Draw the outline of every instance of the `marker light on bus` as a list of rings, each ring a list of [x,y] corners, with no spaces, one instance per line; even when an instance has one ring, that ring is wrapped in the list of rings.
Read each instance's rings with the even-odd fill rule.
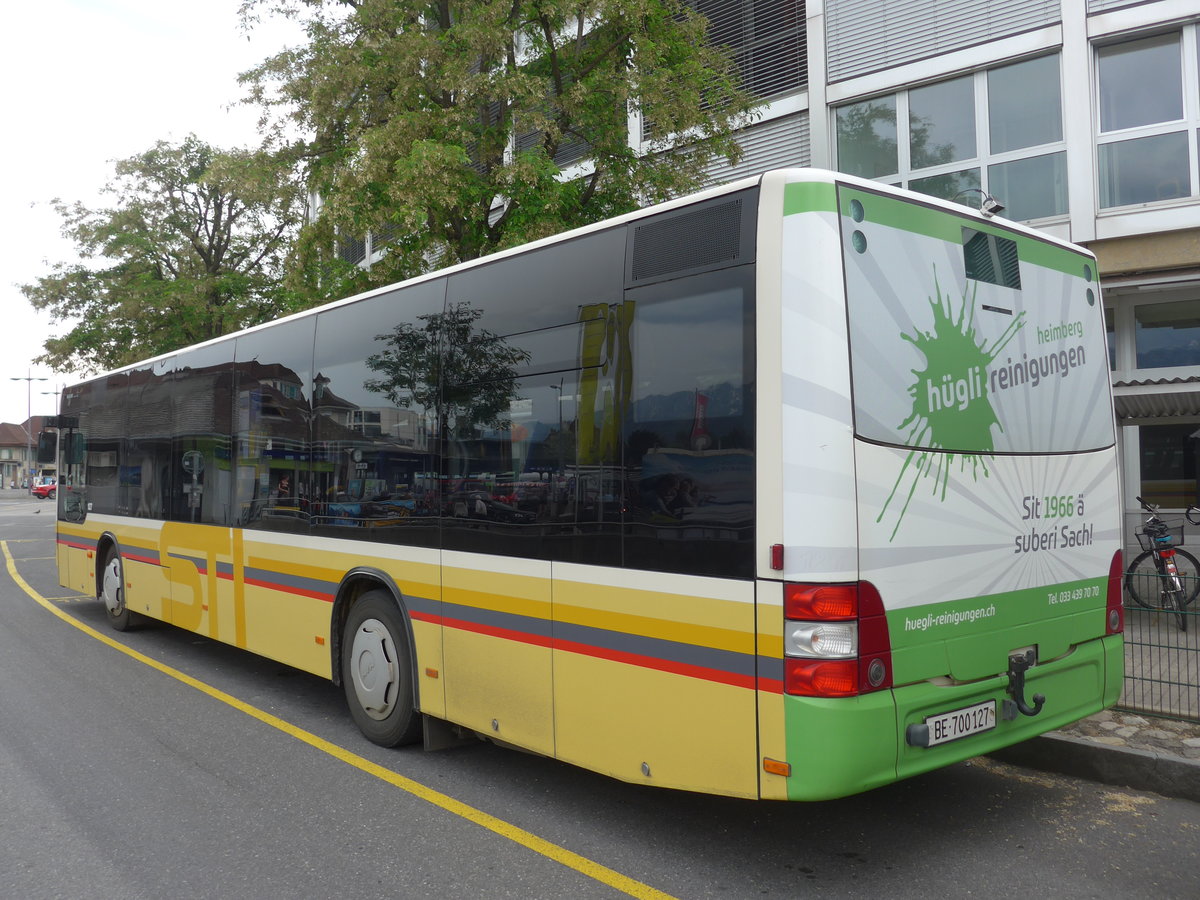
[[[1123,578],[1123,558],[1121,550],[1116,550],[1110,564],[1106,603],[1106,624],[1107,634],[1123,633],[1124,619],[1122,584]]]
[[[784,610],[785,692],[794,695],[830,697],[846,697],[888,688],[892,686],[890,639],[882,601],[876,588],[868,582],[837,584],[785,584],[784,589]]]

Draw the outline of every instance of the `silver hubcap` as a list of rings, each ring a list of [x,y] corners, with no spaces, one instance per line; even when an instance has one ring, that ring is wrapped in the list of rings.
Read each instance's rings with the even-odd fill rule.
[[[119,558],[115,556],[108,561],[102,575],[102,588],[101,597],[111,615],[118,615],[124,610],[124,595],[122,581],[122,575]]]
[[[393,637],[382,622],[374,618],[364,621],[354,634],[351,650],[350,676],[358,702],[364,711],[372,718],[379,720],[386,718],[395,706],[399,683],[399,674]]]

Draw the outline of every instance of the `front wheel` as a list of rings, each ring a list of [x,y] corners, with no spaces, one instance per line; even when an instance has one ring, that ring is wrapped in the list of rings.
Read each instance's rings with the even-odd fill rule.
[[[1144,551],[1133,560],[1126,570],[1125,585],[1127,591],[1136,603],[1148,609],[1175,611],[1182,620],[1184,608],[1193,601],[1200,592],[1200,561],[1188,551],[1176,548],[1174,555],[1177,576],[1160,574],[1153,551]],[[1174,577],[1178,577],[1180,589],[1175,591]]]
[[[109,625],[116,631],[126,631],[137,622],[137,615],[129,610],[127,605],[122,563],[117,548],[110,548],[97,577],[97,598],[104,603]]]
[[[365,593],[351,608],[343,633],[341,653],[342,682],[351,714],[360,730],[373,743],[388,747],[415,742],[421,734],[421,719],[415,708],[411,648],[396,604],[388,593],[382,590],[372,590]]]

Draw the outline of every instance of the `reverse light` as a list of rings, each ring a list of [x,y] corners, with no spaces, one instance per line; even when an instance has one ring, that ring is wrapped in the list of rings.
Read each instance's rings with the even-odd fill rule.
[[[788,622],[785,633],[785,654],[789,656],[828,658],[851,658],[857,655],[858,643],[857,622],[840,622]]]
[[[866,581],[840,584],[785,584],[784,589],[784,613],[785,693],[804,696],[847,697],[892,687],[890,639],[881,596],[873,585]]]

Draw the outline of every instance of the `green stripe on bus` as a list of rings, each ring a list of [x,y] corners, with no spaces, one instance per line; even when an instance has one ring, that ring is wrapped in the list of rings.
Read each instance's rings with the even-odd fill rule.
[[[837,208],[836,188],[833,184],[826,182],[798,182],[786,184],[784,191],[784,216],[807,212],[835,212]]]
[[[1085,266],[1089,267],[1095,277],[1095,266],[1090,258],[1078,252],[1013,231],[920,203],[843,186],[839,189],[840,213],[850,217],[850,203],[855,200],[862,204],[865,224],[872,223],[923,235],[958,245],[963,243],[962,229],[966,227],[976,231],[1004,237],[1017,242],[1019,257],[1022,261],[1077,277],[1085,277]]]

